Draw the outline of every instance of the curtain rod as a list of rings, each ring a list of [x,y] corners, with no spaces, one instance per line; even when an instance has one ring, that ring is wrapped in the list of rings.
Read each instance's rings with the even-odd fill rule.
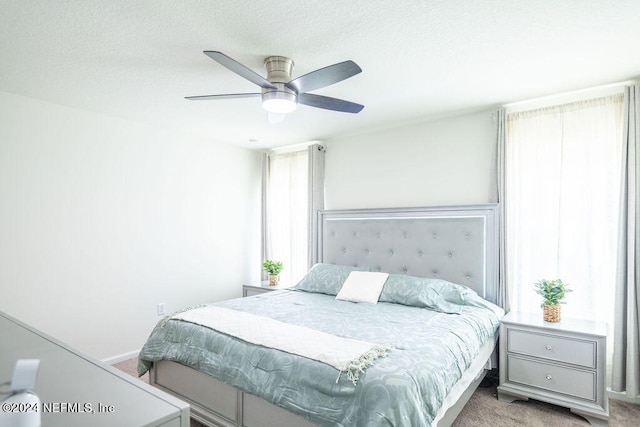
[[[316,144],[322,145],[321,141],[317,140],[313,140],[305,142],[293,144],[280,147],[271,148],[266,152],[277,154],[302,150],[311,145]]]
[[[557,94],[521,101],[510,103],[503,106],[509,113],[529,110],[569,103],[586,99],[611,95],[622,93],[625,86],[638,83],[638,80],[628,80],[620,82],[583,89]]]

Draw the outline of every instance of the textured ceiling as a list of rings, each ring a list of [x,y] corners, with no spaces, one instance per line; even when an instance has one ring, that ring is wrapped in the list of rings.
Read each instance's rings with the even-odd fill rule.
[[[638,53],[640,0],[414,0],[376,1],[368,0],[268,1],[246,0],[0,0],[0,90],[247,147],[259,148],[320,140],[501,105],[507,103],[640,77],[640,57]],[[264,76],[263,58],[270,55],[290,56],[295,62],[294,77],[350,58],[361,66],[363,73],[314,93],[346,99],[366,105],[361,113],[354,115],[300,106],[281,123],[270,125],[258,98],[192,102],[183,96],[256,91],[257,87],[206,57],[202,50],[219,50]]]

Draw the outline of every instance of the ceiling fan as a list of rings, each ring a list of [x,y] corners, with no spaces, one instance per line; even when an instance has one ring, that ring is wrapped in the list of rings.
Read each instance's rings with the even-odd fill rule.
[[[231,98],[262,97],[263,108],[271,113],[283,114],[295,110],[297,103],[324,109],[350,113],[359,113],[365,106],[356,103],[340,99],[308,93],[308,92],[334,84],[351,77],[361,72],[361,68],[354,62],[349,60],[319,69],[292,80],[291,75],[294,64],[292,59],[280,56],[269,56],[263,61],[267,72],[266,79],[240,63],[218,51],[204,51],[205,54],[225,67],[262,88],[261,92],[255,93],[241,93],[184,97],[189,100],[205,100]]]

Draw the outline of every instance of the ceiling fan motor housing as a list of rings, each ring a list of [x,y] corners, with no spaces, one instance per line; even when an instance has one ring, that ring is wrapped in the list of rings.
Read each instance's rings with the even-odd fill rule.
[[[264,64],[267,71],[267,80],[273,84],[276,89],[270,88],[262,88],[262,98],[263,102],[277,100],[297,104],[297,93],[284,85],[291,80],[291,75],[294,64],[293,60],[289,58],[280,56],[270,56],[265,59]]]
[[[264,64],[267,71],[267,80],[272,83],[288,83],[291,79],[291,75],[294,64],[293,60],[289,58],[280,56],[271,56],[264,59]]]

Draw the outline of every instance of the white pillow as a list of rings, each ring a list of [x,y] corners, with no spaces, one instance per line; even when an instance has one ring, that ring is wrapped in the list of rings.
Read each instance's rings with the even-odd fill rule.
[[[389,273],[359,271],[351,271],[337,295],[335,299],[356,302],[365,302],[377,304],[380,295],[384,285],[389,275]]]

